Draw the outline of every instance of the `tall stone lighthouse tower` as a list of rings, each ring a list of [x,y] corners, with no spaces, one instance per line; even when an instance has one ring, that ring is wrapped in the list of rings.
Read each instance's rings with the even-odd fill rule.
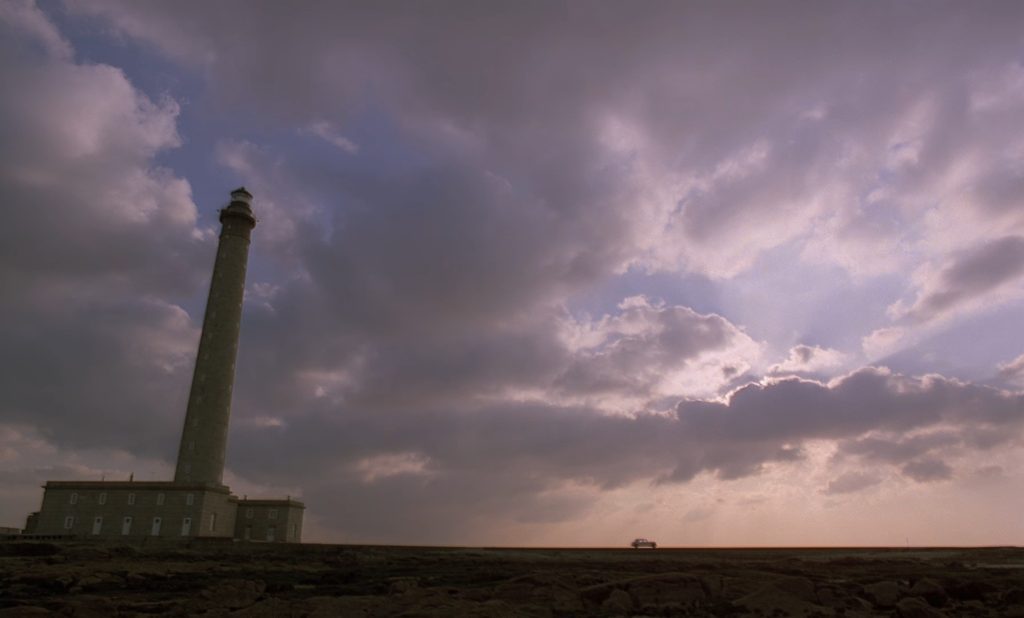
[[[28,538],[81,538],[134,541],[157,537],[167,540],[210,538],[271,542],[301,542],[305,504],[292,498],[238,498],[222,483],[236,355],[238,346],[247,260],[251,233],[257,223],[251,209],[252,195],[242,187],[232,192],[230,205],[220,210],[221,231],[176,466],[174,481],[100,480],[46,481],[41,508],[28,516],[23,534]]]
[[[178,483],[198,483],[221,487],[225,458],[231,400],[239,336],[250,235],[256,224],[251,208],[252,195],[243,187],[231,192],[231,203],[221,210],[219,219],[222,225],[186,414],[178,455],[174,481]]]

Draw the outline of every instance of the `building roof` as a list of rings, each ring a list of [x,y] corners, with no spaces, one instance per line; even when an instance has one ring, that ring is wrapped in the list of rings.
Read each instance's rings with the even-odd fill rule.
[[[283,499],[246,499],[239,499],[238,502],[239,506],[285,506],[293,508],[306,508],[303,502],[289,498]]]
[[[133,489],[138,490],[178,490],[207,491],[222,493],[230,493],[229,488],[222,486],[217,486],[199,483],[178,483],[171,481],[101,481],[76,480],[72,481],[47,481],[43,489],[91,489],[100,490],[105,489],[112,490],[116,489],[125,490]]]

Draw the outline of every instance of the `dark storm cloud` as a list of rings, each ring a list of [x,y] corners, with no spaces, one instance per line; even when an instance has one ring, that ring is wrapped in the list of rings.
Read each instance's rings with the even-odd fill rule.
[[[0,314],[0,336],[6,344],[0,348],[0,388],[4,392],[3,421],[30,424],[52,443],[70,447],[98,447],[121,448],[142,455],[171,455],[173,446],[164,437],[178,432],[197,337],[186,315],[178,309],[153,302],[118,302],[114,301],[32,309],[6,307]]]
[[[927,321],[948,312],[962,304],[979,299],[984,294],[1021,277],[1024,272],[1024,236],[1006,236],[992,241],[963,254],[946,266],[905,315],[914,321]]]
[[[482,405],[466,410],[415,408],[384,414],[326,405],[318,412],[291,419],[282,427],[237,429],[231,457],[233,468],[253,477],[282,481],[307,469],[332,470],[330,478],[315,482],[307,489],[310,501],[341,501],[331,495],[349,495],[345,533],[362,537],[382,532],[372,513],[379,509],[389,512],[387,528],[402,536],[420,528],[419,510],[409,511],[411,496],[449,496],[424,506],[439,540],[470,521],[506,521],[509,503],[544,505],[563,487],[609,489],[640,481],[663,483],[685,482],[704,472],[730,480],[759,473],[766,464],[799,461],[806,441],[819,439],[846,440],[860,455],[877,457],[866,466],[895,465],[912,480],[936,480],[952,473],[950,465],[927,453],[957,439],[961,453],[982,452],[996,445],[971,442],[972,431],[988,429],[1018,441],[1024,420],[1024,397],[935,377],[913,378],[867,368],[828,385],[793,379],[766,385],[751,385],[733,393],[726,403],[685,401],[670,415],[607,416],[585,408],[529,404]],[[906,440],[908,444],[884,447],[871,437],[879,432],[894,434],[932,433],[930,438]],[[564,509],[565,517],[574,516],[587,504],[585,497],[548,506],[550,515]],[[271,448],[294,454],[285,461],[268,461],[263,455]],[[389,457],[405,457],[417,465],[388,468]],[[826,491],[856,491],[848,479]],[[371,479],[366,473],[377,464],[382,470]],[[405,488],[401,493],[385,492],[382,487]]]
[[[0,234],[0,369],[0,421],[30,425],[54,444],[77,447],[117,447],[137,453],[169,454],[169,445],[159,436],[177,426],[197,334],[187,314],[161,296],[194,292],[200,285],[212,255],[212,244],[195,227],[196,215],[188,184],[150,163],[157,152],[178,145],[174,102],[155,103],[134,89],[120,70],[106,65],[74,63],[67,45],[47,20],[28,3],[10,3],[0,13],[0,71],[18,87],[4,88],[0,101],[0,191],[5,209]]]
[[[152,5],[113,1],[69,4],[76,10],[105,16],[123,31],[206,73],[210,89],[226,108],[239,107],[286,125],[331,126],[356,130],[366,109],[385,109],[407,134],[465,152],[481,176],[486,170],[508,180],[517,197],[507,203],[544,228],[530,243],[547,255],[551,243],[590,247],[593,254],[576,253],[571,263],[552,263],[555,278],[568,266],[581,275],[599,276],[635,260],[730,275],[749,267],[760,252],[801,235],[828,205],[846,214],[836,238],[901,235],[902,231],[863,214],[859,198],[866,180],[884,176],[900,197],[925,192],[956,163],[959,150],[993,152],[1007,133],[971,117],[972,75],[1013,63],[1022,8],[1011,3],[943,4],[924,12],[916,4],[780,3],[765,11],[742,3],[647,3],[640,7],[608,3],[446,3],[426,5],[379,3],[309,3],[302,12],[273,3],[183,3]],[[427,231],[455,225],[468,206],[438,207],[435,218],[411,214]],[[464,198],[465,178],[442,175],[421,187]],[[902,151],[913,153],[901,164],[888,161]],[[650,196],[662,182],[671,195]],[[494,259],[502,259],[504,245],[497,244]],[[400,240],[396,231],[380,240]]]
[[[875,475],[856,472],[850,472],[842,475],[835,479],[830,481],[824,493],[830,495],[834,495],[857,492],[878,485],[883,480]]]
[[[931,482],[951,479],[953,475],[953,469],[942,460],[931,458],[906,463],[902,468],[903,473],[907,476],[918,482]]]
[[[757,344],[721,316],[699,314],[685,307],[655,304],[642,297],[630,298],[616,313],[594,320],[578,321],[559,309],[534,309],[530,314],[482,329],[455,329],[441,320],[424,324],[392,322],[392,331],[379,332],[359,327],[339,328],[333,300],[325,300],[310,282],[296,282],[275,298],[272,307],[251,307],[246,314],[246,338],[240,346],[235,409],[243,416],[271,415],[287,418],[296,411],[328,401],[344,407],[389,412],[445,406],[460,410],[479,407],[481,401],[536,399],[562,404],[584,400],[622,413],[652,407],[669,408],[679,396],[665,399],[674,393],[687,392],[692,387],[669,379],[683,372],[699,392],[712,391],[729,381],[719,368],[744,363],[757,353]],[[268,401],[276,402],[277,411],[266,407]]]
[[[863,461],[895,464],[905,462],[937,449],[946,448],[961,443],[962,437],[956,432],[949,432],[939,431],[928,434],[909,437],[899,437],[888,439],[872,436],[839,443],[838,455],[856,456]]]
[[[340,320],[367,330],[407,335],[409,330],[454,331],[484,327],[534,309],[538,302],[549,301],[609,273],[620,255],[618,239],[608,232],[616,223],[604,220],[602,204],[608,200],[597,183],[586,197],[595,210],[586,221],[565,218],[556,211],[559,206],[537,201],[523,201],[470,162],[435,163],[418,172],[389,178],[345,174],[337,180],[339,189],[349,198],[348,207],[334,211],[333,235],[322,242],[308,241],[303,261]]]

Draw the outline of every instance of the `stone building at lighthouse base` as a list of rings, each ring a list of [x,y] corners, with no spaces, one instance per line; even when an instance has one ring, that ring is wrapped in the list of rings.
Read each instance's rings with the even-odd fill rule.
[[[67,538],[126,541],[212,539],[300,543],[305,504],[290,497],[282,499],[239,499],[222,482],[234,369],[240,327],[245,274],[251,230],[257,225],[251,209],[252,195],[242,187],[232,192],[230,205],[220,210],[221,231],[178,458],[174,481],[48,481],[45,485],[41,509],[29,515],[22,536],[32,538]]]
[[[301,542],[304,504],[295,499],[246,499],[232,494],[228,488],[168,481],[49,481],[43,486],[44,494],[41,509],[29,516],[22,536],[43,537],[67,537],[133,541],[148,538],[171,540],[186,540],[196,538],[222,538],[248,541]]]

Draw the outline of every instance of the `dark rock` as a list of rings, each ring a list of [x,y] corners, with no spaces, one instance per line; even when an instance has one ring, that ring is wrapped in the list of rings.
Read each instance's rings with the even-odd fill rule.
[[[684,574],[664,574],[632,579],[623,583],[638,605],[642,607],[651,606],[655,607],[671,605],[690,606],[705,602],[708,597],[699,578]]]
[[[577,591],[560,578],[546,573],[532,573],[503,582],[495,588],[494,594],[496,598],[549,608],[557,613],[566,613],[581,612],[584,608],[583,600]]]
[[[819,604],[830,607],[844,606],[844,596],[834,588],[825,586],[817,589],[815,593],[816,599]]]
[[[260,601],[246,608],[240,609],[230,615],[242,618],[292,618],[306,615],[306,612],[301,608],[300,604],[294,603],[280,599],[273,598]]]
[[[614,589],[604,601],[601,606],[604,611],[611,613],[627,613],[632,611],[634,603],[630,594],[623,590],[619,589]]]
[[[774,581],[762,588],[739,599],[735,603],[753,613],[760,615],[809,616],[830,616],[836,614],[833,609],[805,600],[796,594],[777,586]],[[806,590],[801,587],[797,587],[800,594],[806,594]],[[810,594],[813,599],[813,586]]]
[[[417,589],[418,587],[418,581],[414,578],[398,578],[390,581],[388,593],[390,595],[396,595],[405,594]]]
[[[999,591],[998,587],[985,580],[971,579],[973,580],[958,580],[947,582],[944,587],[949,596],[953,599],[961,601],[975,600],[982,601],[988,597],[997,595]]]
[[[127,602],[119,604],[117,608],[117,615],[123,615],[134,616],[140,614],[172,614],[183,615],[186,613],[183,605],[180,601],[174,600],[169,601],[151,601]],[[198,607],[205,607],[201,605]]]
[[[22,541],[8,543],[0,543],[0,556],[11,557],[28,557],[53,556],[61,552],[61,547],[50,543]]]
[[[930,605],[937,607],[942,607],[948,602],[949,596],[942,586],[932,579],[924,578],[917,581],[910,589],[907,594],[911,597],[920,597],[927,601]]]
[[[772,584],[776,589],[807,602],[816,603],[817,599],[814,582],[806,578],[795,576],[789,576],[775,580]]]
[[[203,602],[205,607],[212,607],[230,609],[240,609],[254,604],[261,596],[265,589],[265,583],[261,581],[238,579],[227,579],[201,591],[199,595]]]
[[[907,597],[899,601],[896,605],[898,615],[902,618],[940,618],[946,615],[935,609],[919,597]]]
[[[76,561],[103,560],[111,557],[110,550],[101,546],[90,546],[80,546],[66,551],[65,554],[69,559]]]
[[[900,591],[897,583],[890,581],[872,583],[864,587],[864,591],[865,595],[875,606],[883,608],[891,608],[895,606],[900,597]]]
[[[81,592],[85,590],[92,590],[106,583],[115,581],[109,576],[87,575],[76,581],[69,591],[73,593]]]
[[[5,618],[15,618],[37,616],[49,616],[55,614],[46,608],[35,606],[16,606],[7,608],[0,609],[0,617]]]
[[[714,597],[722,595],[724,590],[724,579],[720,576],[702,576],[701,581],[705,590],[710,596]]]

